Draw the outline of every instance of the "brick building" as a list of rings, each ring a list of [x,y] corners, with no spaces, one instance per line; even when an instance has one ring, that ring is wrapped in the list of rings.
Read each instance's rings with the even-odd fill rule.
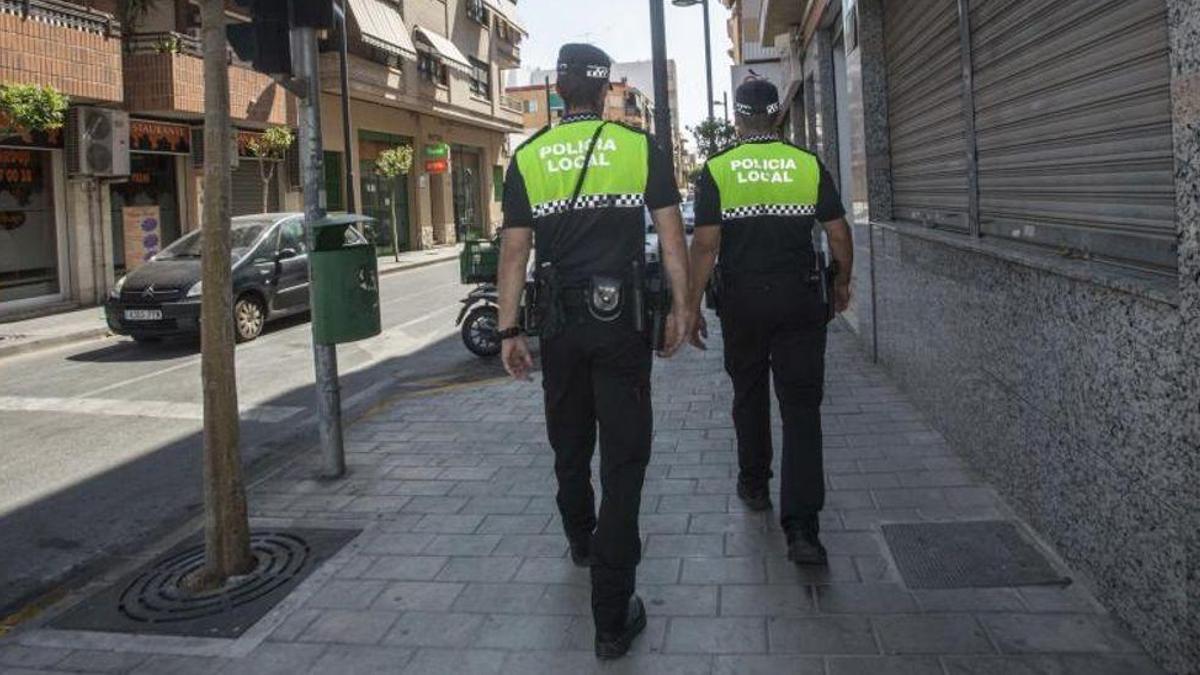
[[[892,371],[975,472],[987,478],[1112,611],[1172,673],[1200,673],[1200,613],[1197,449],[1200,445],[1200,134],[1200,6],[1193,0],[1061,1],[924,0],[726,0],[741,65],[770,48],[779,62],[774,75],[787,107],[778,118],[782,133],[817,152],[838,182],[854,228],[856,252],[855,300],[846,318],[867,352]]]
[[[624,79],[613,83],[606,97],[604,119],[618,121],[631,126],[653,132],[653,104],[650,97]],[[550,122],[561,118],[564,108],[562,99],[552,89],[548,95],[545,85],[510,86],[506,90],[506,95],[517,102],[522,112],[523,127],[526,132],[535,132]]]
[[[160,247],[199,226],[201,195],[203,82],[198,5],[187,0],[161,0],[129,27],[116,21],[118,0],[0,0],[0,84],[51,85],[70,97],[71,106],[117,109],[128,113],[130,171],[127,177],[79,180],[66,165],[63,133],[31,134],[0,121],[0,169],[11,168],[34,183],[3,182],[0,191],[0,317],[98,303],[143,250],[126,249],[126,239],[149,214],[157,224],[155,235]],[[507,160],[506,134],[520,129],[520,110],[499,91],[500,69],[518,67],[522,35],[514,0],[408,0],[402,8],[383,0],[348,0],[350,17],[352,162],[356,203],[347,205],[335,39],[322,43],[323,114],[330,210],[352,207],[381,219],[381,245],[391,247],[391,214],[399,214],[400,249],[454,242],[465,230],[493,228],[499,219],[497,178]],[[300,208],[299,176],[292,154],[267,181],[248,147],[256,134],[273,125],[296,126],[296,100],[270,78],[253,71],[230,55],[230,103],[239,158],[232,180],[234,215]],[[415,164],[409,176],[388,180],[375,174],[374,161],[380,150],[398,144],[414,145]],[[444,153],[446,161],[426,169],[425,157]],[[230,21],[246,20],[230,1]]]

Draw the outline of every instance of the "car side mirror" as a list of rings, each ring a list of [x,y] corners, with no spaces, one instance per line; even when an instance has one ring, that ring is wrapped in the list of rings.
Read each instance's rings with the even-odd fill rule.
[[[295,249],[290,247],[279,250],[276,255],[276,260],[279,261],[297,257],[298,253]]]

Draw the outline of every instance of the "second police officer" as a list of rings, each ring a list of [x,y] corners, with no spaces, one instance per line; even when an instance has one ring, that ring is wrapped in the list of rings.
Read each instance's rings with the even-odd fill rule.
[[[773,375],[783,426],[779,518],[787,540],[788,559],[798,564],[826,564],[826,553],[820,541],[818,515],[824,504],[821,416],[827,323],[833,311],[843,312],[849,303],[852,254],[851,235],[840,198],[828,172],[814,154],[778,139],[774,121],[780,108],[777,88],[768,81],[754,79],[739,85],[734,98],[739,143],[709,158],[698,179],[695,205],[696,225],[691,252],[691,306],[698,309],[715,263],[718,306],[724,343],[724,362],[734,388],[733,416],[736,433],[739,470],[736,492],[751,510],[771,509],[769,484],[772,474],[770,380]],[[825,227],[837,274],[830,279],[813,246],[814,224]],[[700,349],[707,334],[702,318],[696,322],[691,340]]]
[[[670,162],[645,132],[600,119],[609,89],[610,58],[591,44],[567,44],[559,53],[557,89],[567,108],[560,124],[542,130],[517,149],[506,176],[503,203],[504,225],[499,276],[500,308],[499,324],[504,366],[515,379],[528,379],[533,361],[518,317],[532,242],[536,236],[535,315],[540,338],[546,420],[558,484],[557,503],[573,561],[590,567],[596,655],[609,659],[623,655],[646,622],[644,605],[634,592],[641,547],[638,522],[642,486],[651,449],[652,417],[650,383],[652,352],[641,310],[645,236],[644,209],[649,208],[659,233],[665,267],[673,287],[674,303],[661,354],[668,356],[679,348],[690,329],[686,244]],[[597,514],[589,470],[599,431],[601,499]]]

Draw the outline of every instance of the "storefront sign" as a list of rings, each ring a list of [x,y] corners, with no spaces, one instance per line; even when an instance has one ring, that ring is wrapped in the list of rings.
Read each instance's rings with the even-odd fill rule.
[[[427,144],[425,147],[425,156],[428,158],[444,158],[448,157],[450,150],[450,146],[445,143],[438,143],[434,144]]]
[[[18,127],[5,115],[0,112],[0,145],[26,147],[62,148],[63,144],[62,129],[58,129],[46,131],[31,131]]]
[[[0,193],[8,193],[21,205],[25,205],[29,200],[32,194],[42,189],[44,178],[41,174],[41,162],[34,162],[33,150],[0,149]]]
[[[425,172],[431,174],[444,174],[448,169],[448,161],[441,159],[437,160],[427,160],[425,163]]]
[[[162,249],[160,206],[134,206],[122,208],[125,258],[126,269],[130,271],[147,261]]]
[[[130,120],[130,150],[134,152],[156,152],[176,154],[189,154],[191,150],[191,136],[189,127],[181,125],[141,120]]]

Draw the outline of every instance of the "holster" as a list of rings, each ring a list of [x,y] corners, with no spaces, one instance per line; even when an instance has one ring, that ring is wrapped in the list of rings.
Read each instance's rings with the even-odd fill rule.
[[[705,290],[705,306],[709,309],[720,312],[720,299],[722,291],[722,276],[719,266],[714,266],[710,279]]]
[[[657,265],[647,271],[644,282],[647,318],[645,324],[647,340],[652,350],[659,351],[665,347],[665,333],[667,320],[672,308],[672,297],[663,266]]]
[[[816,284],[819,290],[820,300],[824,309],[824,322],[827,326],[836,316],[836,310],[834,294],[834,282],[837,272],[837,262],[829,259],[823,251],[818,251],[815,256],[816,264],[810,282]]]
[[[562,287],[557,270],[551,263],[545,263],[538,267],[534,276],[534,282],[536,302],[534,314],[534,320],[540,337],[551,339],[561,333],[566,321],[565,316],[565,307],[562,296]]]

